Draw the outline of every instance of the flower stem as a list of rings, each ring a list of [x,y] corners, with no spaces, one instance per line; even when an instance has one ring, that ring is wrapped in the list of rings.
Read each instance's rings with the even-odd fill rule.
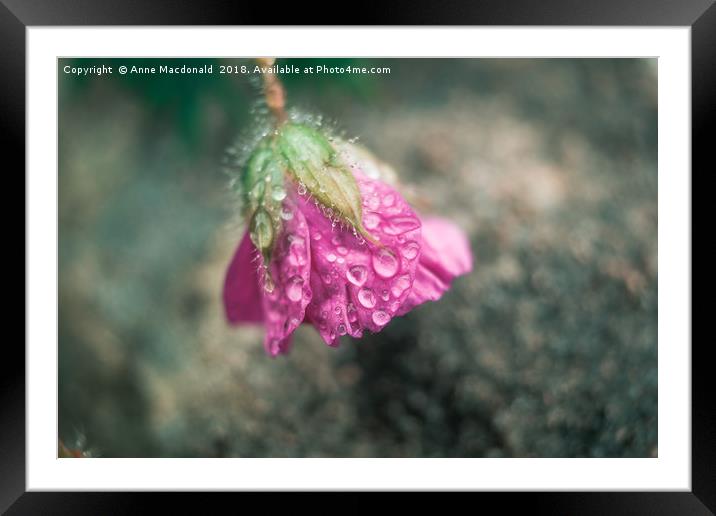
[[[259,66],[267,68],[266,72],[262,73],[263,87],[264,96],[268,107],[272,113],[276,120],[276,124],[280,125],[287,121],[288,117],[285,110],[285,92],[280,80],[273,72],[271,68],[275,62],[275,58],[256,58]]]

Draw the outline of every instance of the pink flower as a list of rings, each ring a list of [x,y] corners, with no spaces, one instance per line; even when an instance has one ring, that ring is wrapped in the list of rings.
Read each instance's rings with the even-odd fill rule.
[[[453,279],[472,270],[472,257],[466,236],[454,225],[444,219],[420,217],[398,192],[386,183],[363,172],[375,165],[364,160],[360,168],[354,163],[351,173],[357,187],[360,221],[351,224],[311,193],[304,183],[287,179],[279,191],[281,222],[279,231],[273,231],[269,217],[263,222],[252,217],[253,236],[247,231],[237,249],[226,274],[223,297],[227,318],[232,323],[263,323],[266,329],[264,348],[272,356],[289,351],[292,333],[302,322],[313,324],[328,345],[337,346],[342,335],[361,337],[364,331],[379,332],[396,316],[402,315],[424,302],[438,300],[450,286]],[[260,251],[257,247],[270,248],[265,242],[271,242],[270,253]],[[265,237],[257,236],[257,229],[265,229]]]

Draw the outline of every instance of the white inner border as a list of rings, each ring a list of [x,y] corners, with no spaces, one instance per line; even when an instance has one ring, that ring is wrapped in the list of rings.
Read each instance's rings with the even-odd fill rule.
[[[152,28],[60,28],[32,27],[27,29],[27,323],[27,490],[197,489],[202,490],[258,489],[458,489],[503,490],[690,490],[691,414],[690,333],[690,27],[654,28]],[[112,459],[73,460],[57,458],[57,261],[57,58],[64,56],[96,56],[231,57],[274,56],[478,57],[658,57],[659,292],[658,351],[659,362],[658,431],[658,458],[632,459]]]

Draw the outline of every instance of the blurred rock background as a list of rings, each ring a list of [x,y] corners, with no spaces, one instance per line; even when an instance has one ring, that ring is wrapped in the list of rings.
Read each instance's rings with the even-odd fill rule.
[[[323,114],[394,166],[413,194],[437,213],[455,220],[469,233],[476,264],[473,274],[459,279],[440,302],[426,304],[358,342],[345,337],[339,349],[326,348],[312,327],[298,329],[291,354],[271,360],[262,350],[262,328],[226,326],[220,299],[224,271],[244,229],[235,215],[221,165],[222,152],[251,121],[249,113],[258,93],[244,76],[106,76],[81,78],[60,73],[59,166],[59,434],[68,447],[79,440],[97,456],[278,457],[648,457],[657,455],[657,93],[656,60],[610,59],[477,59],[333,60],[290,60],[295,64],[390,66],[391,75],[283,76],[291,105]],[[60,64],[90,66],[110,60],[61,60]],[[248,64],[241,60],[202,60],[214,64]],[[136,60],[146,67],[158,60]]]

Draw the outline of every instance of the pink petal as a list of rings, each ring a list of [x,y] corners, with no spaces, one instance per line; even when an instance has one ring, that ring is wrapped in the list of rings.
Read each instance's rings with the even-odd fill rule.
[[[303,197],[299,204],[309,226],[311,235],[311,283],[313,298],[306,313],[328,345],[336,346],[340,336],[346,334],[359,338],[365,328],[373,332],[379,332],[400,309],[410,293],[420,253],[420,220],[404,199],[388,185],[354,171],[363,201],[363,225],[378,243],[365,240],[354,232],[352,227],[341,227],[331,212],[317,204],[314,199]]]
[[[466,236],[459,228],[449,221],[438,218],[425,218],[423,222],[422,233],[423,241],[422,251],[416,273],[416,277],[411,292],[396,315],[402,315],[424,302],[438,300],[449,288],[453,279],[472,270],[473,259],[468,240]]]
[[[223,290],[223,299],[226,316],[229,322],[233,324],[246,322],[251,323],[263,323],[263,314],[262,305],[258,301],[262,295],[259,289],[257,270],[257,263],[251,261],[256,258],[257,252],[250,238],[246,231],[233,257],[226,274]]]
[[[308,227],[305,217],[296,205],[295,192],[292,192],[283,202],[284,213],[290,216],[289,220],[283,220],[283,228],[274,249],[269,270],[275,287],[270,291],[262,287],[263,309],[265,316],[266,333],[264,345],[268,353],[273,356],[289,351],[291,335],[304,319],[305,310],[313,295],[310,285],[311,257],[311,246]],[[266,284],[261,277],[261,285]]]

